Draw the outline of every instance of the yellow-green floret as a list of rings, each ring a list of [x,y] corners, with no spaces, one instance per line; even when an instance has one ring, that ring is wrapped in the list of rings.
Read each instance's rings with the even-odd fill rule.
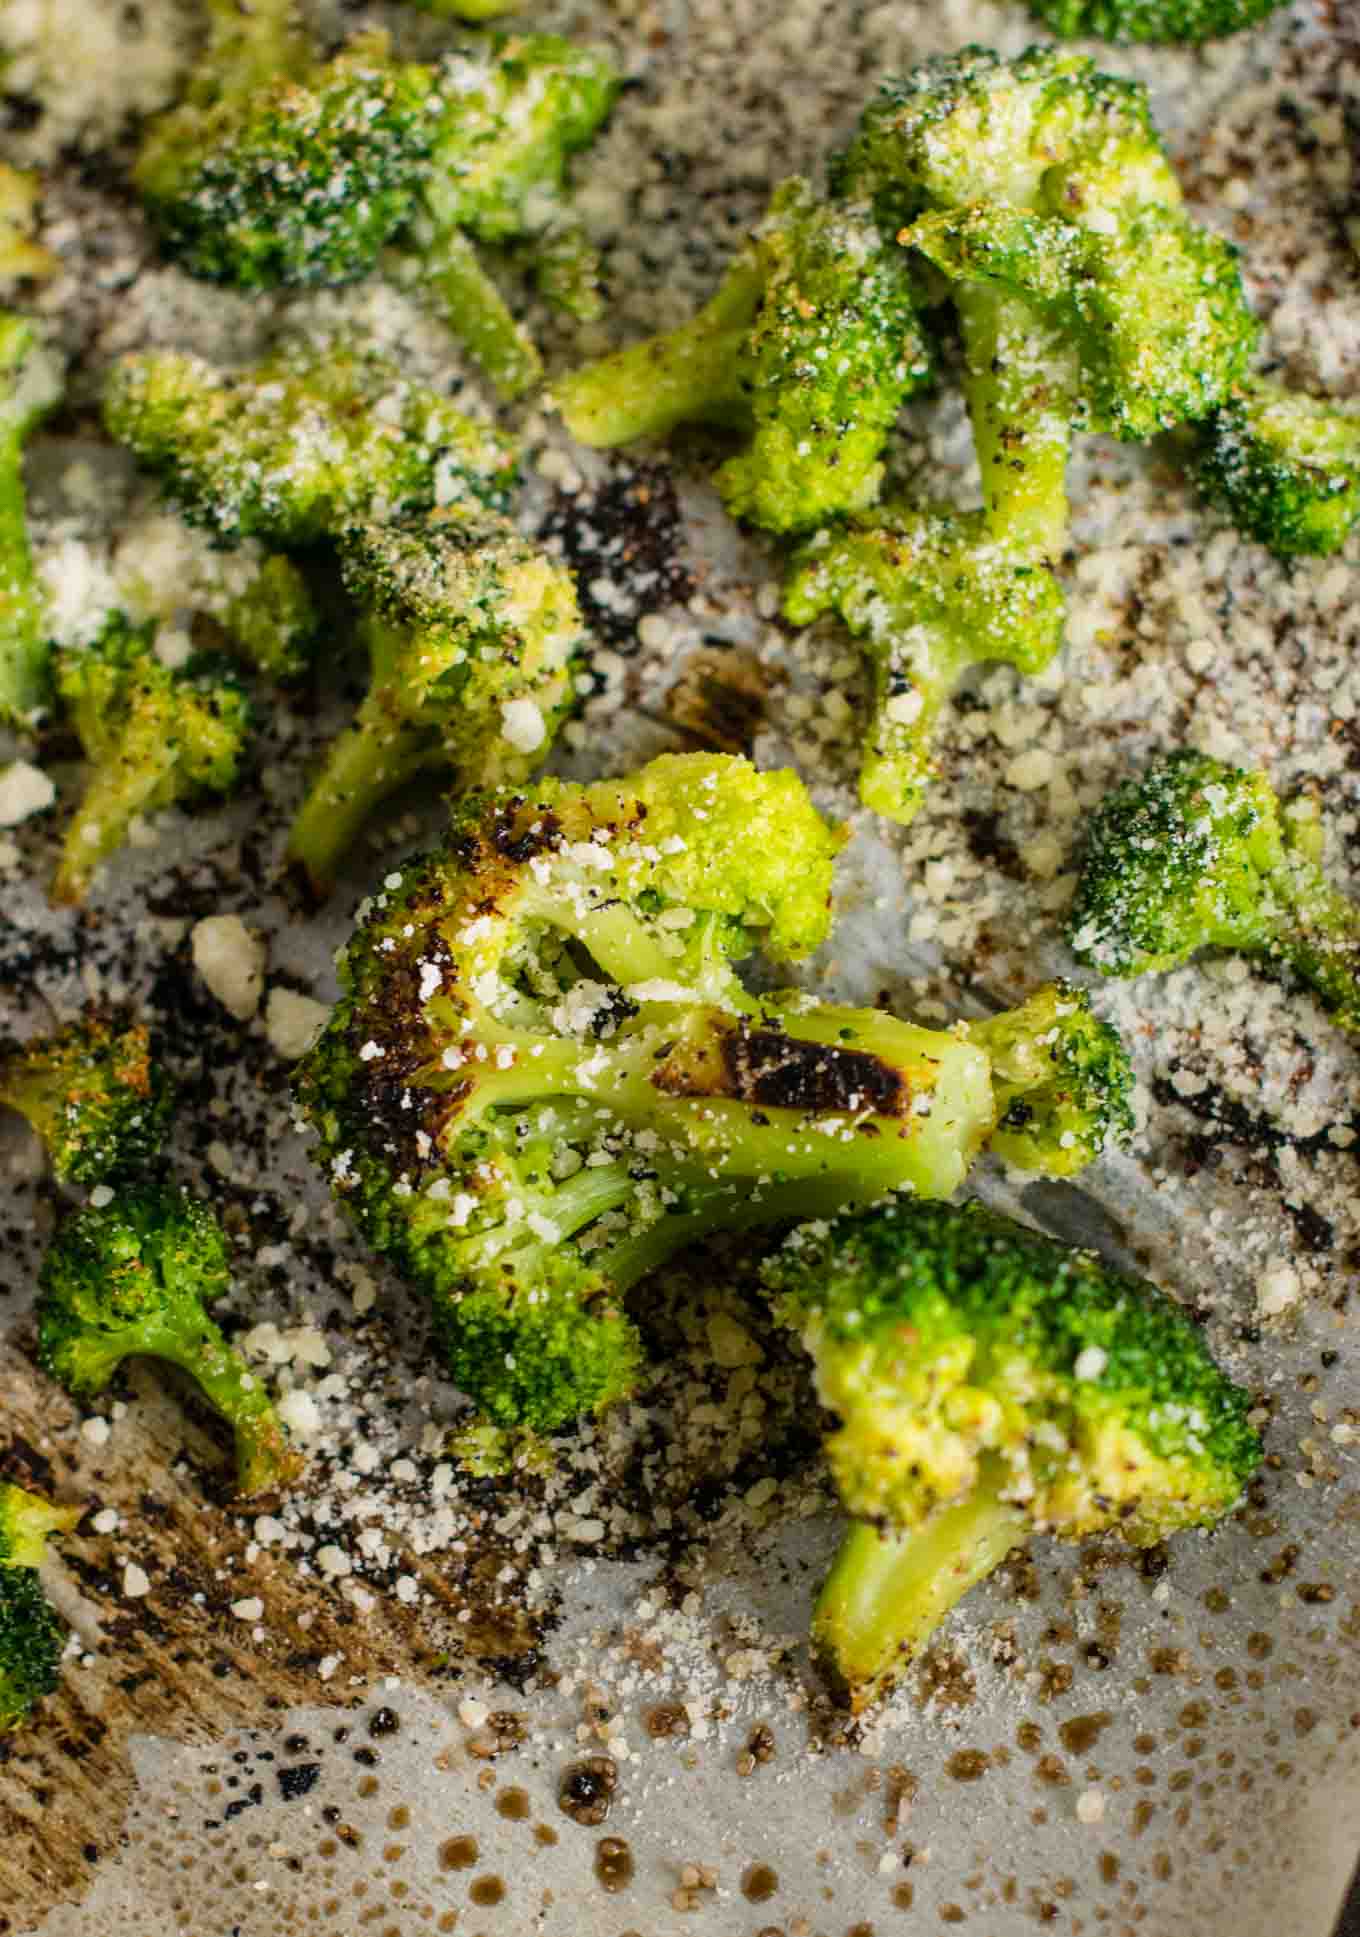
[[[353,526],[342,541],[344,583],[362,610],[360,633],[372,665],[372,683],[353,724],[331,748],[289,834],[289,860],[303,871],[314,894],[324,893],[377,804],[421,771],[450,772],[463,789],[518,783],[541,765],[573,697],[573,666],[585,638],[571,574],[494,513],[435,515],[408,524]]]
[[[162,1359],[184,1371],[234,1434],[237,1490],[247,1496],[276,1489],[292,1479],[297,1463],[263,1383],[228,1344],[206,1308],[229,1288],[226,1240],[210,1207],[166,1183],[121,1185],[109,1203],[80,1211],[60,1224],[41,1267],[38,1309],[39,1357],[44,1369],[79,1400],[101,1393],[125,1358],[144,1356]]]
[[[36,1572],[43,1561],[47,1539],[54,1533],[71,1530],[83,1516],[80,1508],[62,1508],[15,1485],[0,1482],[0,1738],[25,1723],[40,1700],[56,1689],[65,1634],[46,1598]]]
[[[1121,43],[1167,43],[1193,45],[1236,33],[1260,23],[1285,4],[1287,0],[1030,0],[1031,12],[1055,33],[1065,37],[1094,36]]]
[[[373,1243],[432,1294],[437,1337],[455,1377],[495,1423],[549,1430],[631,1392],[639,1379],[638,1342],[622,1297],[645,1272],[708,1230],[767,1224],[907,1190],[947,1197],[1017,1096],[994,1088],[990,1059],[964,1025],[944,1033],[792,992],[755,997],[733,966],[759,946],[777,961],[807,955],[828,935],[833,860],[842,838],[819,818],[795,774],[761,773],[736,756],[665,755],[632,777],[582,786],[553,782],[465,801],[446,849],[404,866],[370,905],[341,960],[342,997],[327,1031],[299,1069],[299,1097],[333,1186]],[[1055,1063],[1040,1051],[1032,1074],[1036,1091],[1053,1083]],[[1037,1136],[1027,1154],[1042,1169],[1058,1154]],[[1056,1016],[1044,1008],[1039,1027],[1051,1047]]]
[[[1320,865],[1323,835],[1315,803],[1305,797],[1282,806],[1265,773],[1233,768],[1205,754],[1183,749],[1156,762],[1146,773],[1117,787],[1099,806],[1088,823],[1077,891],[1068,919],[1068,939],[1079,958],[1108,976],[1129,976],[1175,968],[1206,947],[1231,950],[1293,972],[1344,1029],[1360,1030],[1360,907],[1328,884]]]
[[[799,1332],[812,1358],[819,1397],[836,1421],[826,1445],[839,1493],[855,1522],[819,1598],[813,1633],[835,1683],[860,1707],[879,1696],[962,1594],[1037,1530],[1073,1539],[1108,1530],[1135,1544],[1151,1544],[1184,1527],[1211,1525],[1231,1509],[1263,1453],[1247,1417],[1251,1397],[1222,1374],[1190,1319],[1156,1289],[975,1205],[895,1204],[867,1214],[800,1226],[764,1269],[783,1321]]]
[[[1197,476],[1206,494],[1226,509],[1237,528],[1281,556],[1327,555],[1339,550],[1360,517],[1360,415],[1264,379],[1252,379],[1208,420],[1201,431]]]
[[[909,260],[882,236],[866,211],[823,201],[797,177],[776,189],[768,213],[709,304],[681,329],[630,347],[570,374],[555,386],[555,400],[573,434],[588,444],[609,446],[667,432],[683,421],[713,421],[745,434],[745,448],[721,467],[715,481],[731,514],[776,532],[802,531],[873,504],[880,490],[883,448],[904,401],[928,380],[932,363],[917,314],[917,289]]]
[[[105,1013],[94,1011],[53,1035],[0,1048],[0,1106],[20,1112],[43,1141],[54,1173],[61,1182],[91,1184],[147,1166],[160,1150],[174,1101],[171,1085],[153,1054],[150,1033],[143,1024],[122,1024]]]
[[[34,575],[27,529],[23,465],[24,446],[28,436],[56,400],[60,387],[52,365],[39,346],[34,325],[24,317],[0,311],[0,724],[23,727],[34,724],[49,698],[49,653],[43,599]]]

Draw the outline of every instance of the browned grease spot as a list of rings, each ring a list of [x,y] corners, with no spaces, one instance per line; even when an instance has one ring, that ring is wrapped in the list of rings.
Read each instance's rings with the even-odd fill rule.
[[[914,1885],[909,1881],[903,1881],[895,1886],[892,1895],[892,1900],[895,1907],[904,1910],[908,1910],[912,1907],[914,1900]]]
[[[1113,1718],[1110,1712],[1101,1710],[1087,1715],[1072,1717],[1059,1727],[1058,1733],[1063,1746],[1073,1755],[1083,1755],[1089,1752]]]
[[[756,1863],[748,1868],[741,1878],[741,1889],[747,1900],[755,1904],[766,1901],[776,1894],[778,1887],[777,1873],[769,1866]]]
[[[508,1820],[523,1821],[529,1816],[531,1807],[529,1795],[523,1788],[513,1786],[505,1789],[498,1795],[496,1803],[497,1813]]]
[[[1102,1853],[1099,1859],[1099,1869],[1102,1881],[1108,1885],[1113,1885],[1119,1877],[1120,1871],[1120,1859],[1112,1852],[1107,1851]]]
[[[634,1879],[635,1865],[631,1850],[626,1840],[615,1837],[604,1837],[597,1846],[594,1863],[595,1875],[602,1889],[612,1894],[625,1890]]]
[[[1016,1735],[1017,1744],[1026,1754],[1035,1754],[1041,1749],[1043,1738],[1042,1729],[1037,1723],[1028,1720],[1022,1722],[1017,1726]]]
[[[1063,1786],[1069,1784],[1071,1779],[1066,1766],[1060,1758],[1050,1754],[1040,1755],[1035,1764],[1035,1775],[1040,1782],[1053,1786]]]
[[[446,1870],[462,1870],[471,1867],[477,1860],[480,1852],[477,1838],[467,1835],[460,1835],[447,1840],[440,1846],[439,1859],[441,1867]]]
[[[409,1827],[411,1819],[409,1809],[403,1804],[392,1809],[388,1818],[388,1826],[394,1830],[399,1830]]]
[[[469,1894],[471,1901],[481,1907],[491,1907],[503,1901],[506,1895],[506,1886],[502,1878],[494,1874],[476,1878],[470,1887]]]
[[[539,1822],[534,1825],[533,1832],[536,1842],[545,1847],[556,1846],[559,1841],[558,1833],[550,1824]]]
[[[663,1703],[653,1707],[646,1712],[644,1723],[647,1734],[653,1739],[662,1740],[678,1734],[688,1734],[689,1724],[688,1713],[682,1705],[677,1703]]]
[[[991,1760],[987,1753],[976,1749],[966,1749],[955,1752],[945,1764],[946,1773],[956,1781],[969,1782],[979,1780],[990,1766]]]
[[[560,1808],[582,1827],[593,1827],[602,1824],[608,1816],[618,1778],[617,1766],[611,1757],[596,1755],[571,1765],[563,1772],[559,1785],[558,1800]]]
[[[735,754],[748,753],[763,718],[770,685],[770,675],[751,654],[728,648],[722,650],[704,649],[693,651],[665,700],[666,711],[675,723],[708,747]]]

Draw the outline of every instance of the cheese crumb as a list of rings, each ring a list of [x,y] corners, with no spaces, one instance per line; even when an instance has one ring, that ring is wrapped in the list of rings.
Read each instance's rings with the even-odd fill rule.
[[[1257,1297],[1259,1315],[1266,1318],[1279,1316],[1299,1302],[1302,1287],[1297,1273],[1288,1260],[1277,1257],[1269,1261],[1258,1282]]]
[[[53,805],[57,797],[56,788],[50,777],[27,761],[17,759],[0,771],[0,827],[12,827]]]
[[[502,736],[518,751],[529,754],[542,745],[546,737],[546,727],[541,710],[531,698],[521,697],[508,702],[502,708]]]
[[[247,927],[238,914],[207,917],[195,924],[192,934],[192,957],[198,973],[216,999],[239,1021],[248,1021],[257,1010],[263,990],[267,950],[264,940]]]
[[[142,1568],[134,1563],[128,1563],[124,1569],[122,1585],[125,1598],[143,1598],[151,1592],[151,1583],[149,1577]]]
[[[274,986],[269,991],[265,1015],[266,1034],[272,1049],[285,1060],[297,1060],[311,1048],[327,1022],[330,1012],[327,1005],[284,987]]]
[[[1086,1790],[1077,1798],[1076,1813],[1078,1820],[1084,1824],[1095,1825],[1104,1821],[1106,1809],[1106,1800],[1104,1792],[1098,1788],[1091,1788]]]
[[[258,1597],[251,1597],[236,1601],[231,1604],[230,1611],[235,1618],[247,1622],[257,1622],[262,1618],[264,1611],[263,1601]]]

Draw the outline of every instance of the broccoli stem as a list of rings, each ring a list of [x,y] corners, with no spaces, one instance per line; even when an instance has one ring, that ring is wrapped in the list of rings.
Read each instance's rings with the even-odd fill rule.
[[[937,769],[932,750],[940,715],[966,667],[973,662],[976,647],[945,624],[924,619],[903,635],[900,631],[876,641],[868,654],[871,700],[859,780],[861,802],[889,820],[905,824],[914,816]]]
[[[509,401],[533,387],[542,377],[541,357],[527,331],[516,319],[496,283],[480,260],[475,246],[458,227],[440,222],[435,210],[436,233],[422,253],[423,280],[436,297],[442,318],[476,359],[502,398]]]
[[[605,449],[646,436],[664,436],[682,422],[703,421],[740,426],[750,411],[738,375],[738,352],[755,318],[764,282],[754,258],[743,257],[731,269],[713,298],[687,323],[670,332],[641,341],[569,374],[554,386],[554,401],[568,429],[582,444]]]
[[[22,400],[23,366],[32,346],[32,327],[17,316],[0,315],[0,720],[19,725],[28,724],[46,700],[48,647],[43,599],[34,578],[27,534],[23,471],[23,444],[32,419]]]
[[[1078,364],[1065,339],[1024,298],[986,284],[964,282],[952,289],[965,349],[964,389],[979,463],[988,522],[994,535],[1053,560],[1060,558],[1067,540],[1068,516],[1066,469],[1077,396]]]
[[[164,788],[181,757],[172,732],[139,734],[135,745],[124,745],[95,764],[63,844],[62,853],[51,891],[54,904],[65,906],[80,903],[99,864],[124,844],[132,819],[164,798]]]
[[[952,1609],[969,1590],[993,1572],[1013,1547],[1026,1541],[1029,1531],[1022,1514],[996,1497],[1001,1471],[960,1504],[936,1511],[919,1530],[886,1532],[867,1522],[852,1522],[819,1595],[812,1621],[813,1647],[838,1697],[859,1713],[880,1697]]]
[[[322,766],[291,826],[287,848],[287,863],[305,874],[311,892],[320,897],[329,893],[346,855],[354,850],[376,806],[421,772],[448,764],[441,738],[428,729],[395,722],[380,693],[369,692],[351,724],[329,747]]]

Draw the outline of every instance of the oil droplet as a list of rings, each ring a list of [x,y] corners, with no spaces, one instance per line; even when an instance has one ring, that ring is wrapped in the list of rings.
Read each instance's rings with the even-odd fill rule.
[[[469,1894],[472,1901],[480,1907],[491,1907],[503,1901],[506,1895],[506,1886],[502,1878],[495,1875],[487,1875],[476,1879],[470,1887]]]
[[[629,1886],[635,1874],[635,1865],[630,1847],[622,1838],[607,1837],[600,1840],[596,1852],[594,1866],[595,1875],[602,1888],[610,1894],[621,1892]]]
[[[499,1795],[496,1802],[497,1813],[507,1820],[520,1821],[527,1819],[531,1807],[529,1795],[523,1788],[514,1786],[504,1789]]]
[[[439,1849],[439,1861],[444,1870],[462,1870],[470,1867],[478,1860],[479,1846],[476,1837],[464,1835],[448,1839]]]
[[[742,1891],[748,1902],[757,1903],[766,1901],[775,1895],[778,1889],[778,1878],[776,1872],[767,1865],[757,1864],[748,1868],[741,1880]]]

